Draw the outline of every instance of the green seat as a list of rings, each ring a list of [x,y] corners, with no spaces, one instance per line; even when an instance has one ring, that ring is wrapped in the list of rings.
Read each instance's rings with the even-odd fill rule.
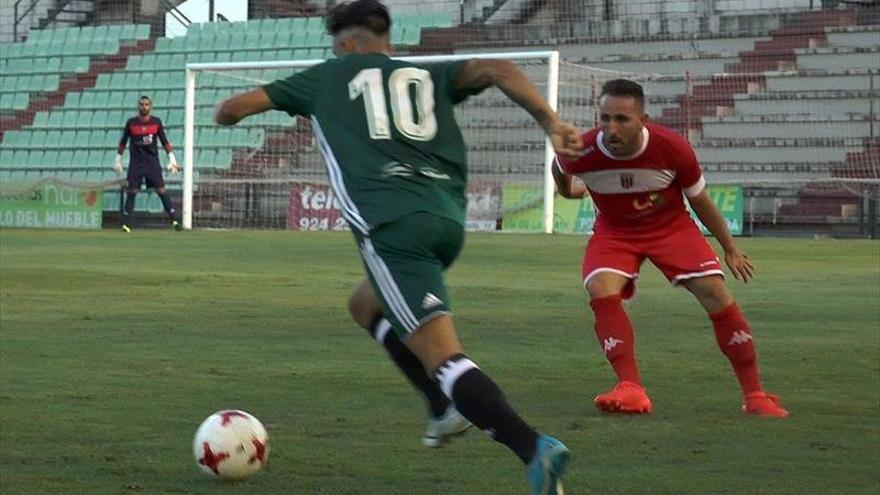
[[[201,148],[205,148],[214,147],[218,145],[218,141],[217,136],[216,129],[212,127],[208,127],[206,128],[202,128],[197,131],[195,143]]]
[[[122,89],[127,88],[127,78],[130,74],[122,72],[114,72],[111,76],[110,89]]]
[[[97,39],[101,40],[106,39],[109,26],[105,25],[100,25],[95,27],[91,38],[92,40]]]
[[[59,154],[56,166],[60,168],[69,168],[73,166],[73,151],[69,150],[62,150]]]
[[[97,108],[101,107],[96,103],[96,98],[99,93],[94,91],[86,91],[81,94],[79,101],[80,108],[89,109]]]
[[[109,25],[107,31],[106,38],[113,40],[113,39],[118,40],[122,32],[123,25]]]
[[[35,149],[42,149],[46,148],[48,132],[44,130],[34,130],[30,132],[30,137],[28,147]]]
[[[61,138],[59,143],[59,147],[65,149],[70,149],[74,148],[75,144],[76,132],[78,131],[72,130],[64,130],[61,134]]]
[[[25,150],[16,150],[13,154],[12,160],[11,167],[18,168],[23,168],[27,166],[28,159],[29,155],[29,151]]]
[[[82,26],[80,29],[80,39],[91,41],[95,36],[96,26]]]
[[[34,76],[30,74],[25,75],[20,75],[15,78],[14,82],[14,86],[9,88],[9,92],[14,93],[23,92],[27,92],[31,86],[31,82]]]
[[[57,53],[50,50],[52,46],[50,43],[39,43],[33,50],[34,56],[39,57],[45,58],[50,56],[50,54]]]
[[[172,51],[173,47],[173,38],[161,37],[157,39],[155,49],[156,52],[168,52]]]
[[[49,92],[58,90],[60,83],[60,76],[57,74],[48,74],[43,77],[42,83],[39,87],[40,90],[44,92]]]
[[[80,149],[75,151],[73,159],[73,166],[80,168],[87,168],[90,166],[89,155],[89,151],[85,149]]]
[[[74,147],[80,149],[89,148],[89,143],[90,137],[92,130],[77,130],[75,135],[74,142]]]
[[[104,147],[103,140],[104,135],[105,131],[101,130],[94,130],[94,123],[93,125],[93,130],[89,131],[85,131],[87,132],[85,143],[86,141],[85,147],[91,149]]]
[[[169,63],[166,69],[184,69],[186,64],[186,55],[182,53],[172,55]]]
[[[203,150],[199,149],[196,153],[194,168],[213,168],[217,153],[216,150]]]
[[[31,150],[28,156],[27,166],[31,168],[40,168],[44,167],[44,156],[45,152],[42,150]]]
[[[59,130],[51,130],[47,132],[46,145],[47,148],[59,148],[61,144],[61,138],[62,132]]]
[[[217,152],[215,159],[214,166],[216,168],[227,170],[231,168],[233,157],[233,153],[229,150],[222,150]]]
[[[76,128],[77,126],[78,112],[75,110],[69,110],[64,112],[64,117],[63,115],[61,127],[66,128]]]
[[[111,80],[111,74],[105,73],[99,73],[95,83],[95,89],[109,89]]]
[[[258,128],[248,131],[246,146],[257,148],[261,148],[264,144],[265,140],[265,133],[264,129]]]
[[[12,167],[14,162],[13,160],[14,154],[14,150],[4,149],[0,148],[0,168],[7,168]]]
[[[135,39],[136,31],[136,25],[132,24],[127,24],[122,26],[119,36],[119,40],[131,40]]]
[[[59,152],[55,150],[48,150],[44,152],[43,165],[44,168],[52,168],[57,167],[57,163],[59,154]]]
[[[196,38],[194,45],[196,46],[196,51],[203,52],[212,52],[221,40],[217,37],[212,34],[206,34],[200,36]]]
[[[93,117],[93,121],[92,126],[96,129],[102,129],[110,126],[108,122],[108,112],[105,110],[96,110]]]
[[[152,72],[140,72],[134,74],[140,74],[141,76],[139,80],[139,87],[143,88],[143,92],[149,92],[150,88],[154,87],[155,78],[155,74]]]
[[[151,29],[149,24],[137,24],[135,30],[135,34],[134,36],[136,40],[145,40],[150,38]]]
[[[407,27],[403,33],[403,37],[400,43],[407,46],[416,46],[420,44],[421,31],[421,27]]]
[[[143,59],[144,55],[138,55],[133,55],[128,57],[124,71],[142,71]]]
[[[28,93],[14,93],[14,96],[12,104],[12,109],[17,110],[24,110],[28,107],[30,99]]]
[[[119,51],[120,44],[118,39],[112,39],[103,41],[99,44],[100,50],[96,51],[94,49],[94,45],[88,53],[92,54],[113,55],[117,54]]]
[[[124,91],[112,91],[109,95],[107,103],[107,108],[122,108],[126,106],[123,101],[124,95]]]
[[[33,124],[32,122],[32,127],[37,128],[44,128],[48,127],[49,112],[41,112],[43,111],[35,113]]]
[[[80,129],[87,129],[92,127],[92,121],[93,111],[89,110],[80,110],[77,115],[76,126]]]
[[[241,32],[237,32],[225,37],[225,42],[222,45],[218,43],[218,47],[226,50],[234,50],[232,51],[241,50],[245,45],[246,37],[245,33]],[[221,43],[224,41],[224,38],[221,38]]]
[[[141,61],[141,65],[139,70],[146,71],[156,70],[156,64],[158,55],[154,53],[148,53],[143,56]]]

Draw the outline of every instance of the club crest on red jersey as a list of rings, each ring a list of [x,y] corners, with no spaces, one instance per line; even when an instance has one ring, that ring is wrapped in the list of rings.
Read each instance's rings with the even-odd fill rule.
[[[634,174],[630,173],[620,173],[620,184],[623,189],[629,189],[633,187],[634,183]]]

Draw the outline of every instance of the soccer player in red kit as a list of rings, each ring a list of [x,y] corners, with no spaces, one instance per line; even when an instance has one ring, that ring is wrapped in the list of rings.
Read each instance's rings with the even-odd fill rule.
[[[619,79],[606,82],[600,96],[600,126],[582,135],[584,151],[576,160],[559,159],[559,168],[554,167],[554,178],[561,196],[580,199],[590,193],[597,211],[594,233],[586,247],[583,265],[583,279],[595,317],[595,332],[619,382],[611,391],[598,395],[593,402],[603,412],[650,413],[652,405],[640,379],[635,356],[633,327],[621,302],[633,296],[640,266],[645,259],[651,260],[674,286],[682,285],[694,295],[710,316],[719,347],[731,363],[744,395],[744,412],[761,416],[784,417],[789,413],[779,405],[777,396],[764,392],[760,380],[752,332],[724,281],[724,274],[717,256],[686,211],[684,196],[697,216],[722,246],[726,263],[734,277],[747,283],[756,269],[746,254],[738,249],[723,219],[706,191],[706,183],[693,150],[681,136],[661,126],[648,122],[644,109],[644,94],[640,85],[628,80]]]

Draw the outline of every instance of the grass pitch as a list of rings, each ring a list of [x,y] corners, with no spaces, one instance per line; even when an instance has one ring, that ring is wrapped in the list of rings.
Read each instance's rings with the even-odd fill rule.
[[[349,234],[238,231],[179,233],[141,230],[134,233],[2,230],[0,234],[0,493],[7,494],[417,494],[527,494],[522,465],[502,446],[473,431],[437,452],[421,447],[425,408],[380,348],[348,319],[345,300],[363,271]],[[743,416],[735,378],[715,344],[708,318],[688,293],[670,288],[653,266],[645,265],[637,301],[629,309],[636,327],[641,370],[656,411],[645,417],[604,417],[590,404],[593,396],[613,385],[612,372],[602,357],[579,281],[583,239],[575,236],[472,235],[449,280],[458,325],[467,353],[502,386],[514,406],[535,426],[564,440],[572,451],[566,494],[877,494],[880,485],[880,243],[864,241],[745,239],[739,242],[758,264],[757,279],[747,287],[730,282],[755,332],[765,384],[793,413],[786,421]],[[191,457],[191,437],[203,417],[223,407],[250,410],[268,426],[272,450],[268,469],[243,483],[217,483],[200,474]]]

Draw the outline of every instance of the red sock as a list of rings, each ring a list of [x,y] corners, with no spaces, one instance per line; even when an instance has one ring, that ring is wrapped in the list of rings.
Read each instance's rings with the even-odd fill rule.
[[[594,330],[607,359],[612,366],[619,380],[641,384],[636,362],[634,347],[634,334],[632,325],[621,303],[622,299],[620,294],[592,300],[590,305],[595,315],[595,321]]]
[[[751,331],[737,304],[733,303],[723,309],[709,315],[714,327],[717,342],[721,350],[730,361],[732,365],[744,394],[745,395],[762,390],[756,358],[757,358]]]

